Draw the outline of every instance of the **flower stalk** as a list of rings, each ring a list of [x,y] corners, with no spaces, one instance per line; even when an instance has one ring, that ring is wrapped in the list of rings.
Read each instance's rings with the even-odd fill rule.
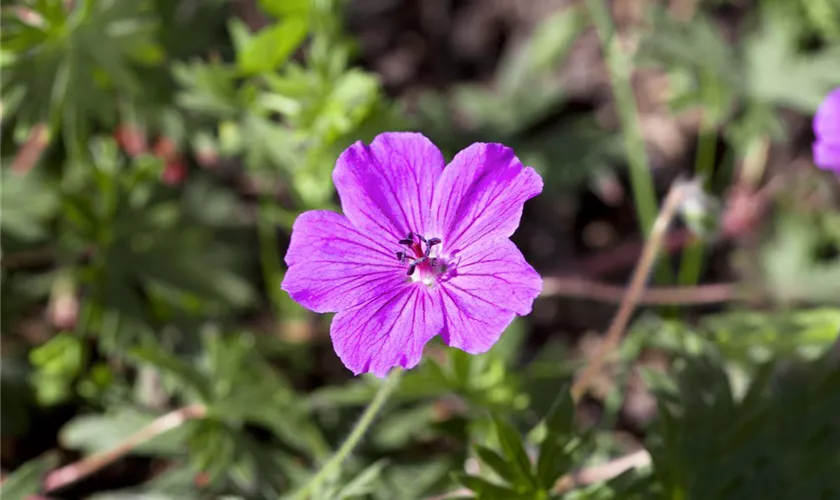
[[[394,368],[380,386],[372,401],[365,410],[350,434],[339,448],[307,484],[292,497],[297,500],[305,500],[312,492],[317,491],[321,484],[336,472],[344,461],[359,443],[392,393],[397,387],[404,371],[399,368]]]

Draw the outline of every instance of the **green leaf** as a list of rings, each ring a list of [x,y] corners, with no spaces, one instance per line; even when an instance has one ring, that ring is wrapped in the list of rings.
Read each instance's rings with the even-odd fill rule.
[[[21,466],[6,478],[0,486],[0,497],[4,500],[28,500],[31,495],[35,495],[43,490],[43,481],[48,471],[52,470],[58,463],[58,456],[52,452],[30,461]]]
[[[302,17],[289,17],[274,25],[264,28],[254,35],[247,43],[246,47],[237,53],[237,65],[243,75],[252,75],[272,71],[279,67],[303,41],[307,33],[308,27],[307,22]]]
[[[44,238],[47,234],[46,225],[52,217],[56,215],[59,207],[59,202],[56,194],[34,170],[25,175],[13,172],[5,168],[0,173],[0,177],[3,188],[3,195],[0,201],[0,225],[4,234],[25,242],[35,241]],[[8,251],[8,241],[3,241],[4,250]]]
[[[62,128],[65,144],[71,154],[84,154],[83,145],[94,125],[111,126],[117,118],[117,103],[136,100],[155,105],[157,100],[152,89],[158,87],[154,78],[162,75],[158,65],[163,51],[157,39],[159,19],[145,0],[129,2],[109,1],[84,2],[84,7],[67,9],[57,2],[39,2],[32,6],[33,13],[49,20],[41,26],[34,27],[17,18],[22,14],[4,9],[2,15],[3,72],[3,95],[15,95],[22,87],[26,95],[13,110],[19,125],[30,126],[36,123],[48,123],[54,132]]]
[[[492,469],[502,478],[512,484],[516,484],[520,477],[512,465],[505,461],[503,457],[496,452],[486,447],[478,445],[474,448],[481,461]]]
[[[446,454],[435,459],[415,462],[400,461],[389,466],[384,472],[384,476],[377,498],[381,499],[418,498],[426,498],[437,491],[442,486],[451,487],[450,471],[455,470],[462,465],[460,457],[453,454]]]
[[[568,387],[564,387],[550,414],[545,418],[546,435],[541,445],[537,462],[537,479],[544,488],[550,489],[559,477],[563,475],[571,465],[571,457],[564,456],[564,447],[572,439],[575,413],[573,401]]]
[[[453,473],[453,477],[456,481],[477,494],[478,498],[493,499],[506,499],[531,498],[531,496],[525,496],[514,491],[495,484],[476,476],[472,476],[464,473]]]
[[[829,90],[840,82],[840,46],[829,46],[824,49],[807,54],[799,51],[797,42],[800,20],[790,16],[786,7],[769,5],[763,7],[761,15],[762,24],[761,29],[746,42],[745,53],[748,89],[750,97],[777,105],[790,106],[805,112],[814,112]]]
[[[512,426],[499,418],[494,416],[493,421],[500,444],[504,455],[512,464],[517,472],[520,479],[514,485],[530,486],[534,486],[534,481],[532,473],[532,465],[523,445],[522,437],[518,431]]]
[[[381,477],[383,469],[387,464],[387,460],[382,460],[375,462],[356,475],[356,477],[342,488],[341,488],[336,497],[340,499],[347,499],[367,495],[374,491],[375,487],[375,482]]]
[[[31,370],[26,360],[12,355],[8,350],[4,353],[0,367],[0,428],[3,436],[14,438],[25,435],[32,427],[30,412],[33,406],[31,381],[30,380]],[[7,285],[8,281],[3,275],[3,285]],[[8,301],[5,289],[3,295],[6,302]],[[3,307],[10,307],[5,303]]]
[[[248,106],[246,95],[236,84],[236,71],[232,68],[216,63],[209,63],[197,62],[190,64],[176,62],[172,66],[172,72],[175,79],[183,88],[177,96],[176,100],[179,105],[187,109],[219,118],[226,118],[235,116]]]
[[[525,94],[534,87],[534,80],[548,76],[549,72],[560,66],[580,33],[589,24],[579,8],[566,8],[558,11],[544,19],[535,27],[532,37],[521,47],[507,53],[500,63],[497,79],[501,90],[505,95]]]
[[[228,20],[227,28],[235,51],[238,53],[246,49],[252,38],[248,25],[241,19],[237,18],[233,18]]]
[[[569,438],[572,434],[574,425],[575,408],[569,387],[567,386],[562,389],[553,409],[550,414],[546,417],[546,424],[549,435],[555,435]]]
[[[194,390],[203,398],[205,402],[210,400],[212,396],[209,382],[202,373],[179,358],[164,351],[161,347],[155,346],[149,346],[132,349],[129,355],[140,361],[148,363],[170,375],[176,380],[187,387]]]
[[[311,0],[258,0],[259,6],[268,14],[275,18],[280,18],[292,15],[302,17],[308,15],[311,7]]]
[[[157,492],[139,491],[135,492],[131,491],[112,491],[94,494],[86,499],[89,500],[198,500],[204,498],[197,492],[186,492],[188,491],[173,493]],[[226,497],[226,500],[233,500],[237,497]],[[196,476],[193,472],[193,478]]]
[[[435,410],[432,404],[411,407],[406,410],[396,411],[381,419],[371,435],[369,440],[386,449],[398,449],[407,445],[415,439],[421,439],[430,433],[430,427],[435,418]]]
[[[761,365],[758,371],[755,375],[746,393],[741,401],[741,406],[748,408],[757,404],[764,395],[770,384],[776,365],[775,361],[770,361]]]

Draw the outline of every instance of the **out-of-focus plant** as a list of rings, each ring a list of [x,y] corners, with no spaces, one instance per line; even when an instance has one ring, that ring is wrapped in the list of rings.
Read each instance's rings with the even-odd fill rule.
[[[233,62],[212,61],[177,64],[172,71],[181,88],[177,99],[180,106],[192,113],[202,123],[192,132],[193,143],[217,152],[224,157],[241,158],[250,176],[255,180],[260,199],[259,228],[264,281],[277,310],[298,311],[280,291],[282,273],[277,255],[278,246],[274,228],[277,223],[290,230],[296,214],[307,209],[332,207],[334,193],[330,173],[338,153],[352,141],[371,137],[377,130],[401,128],[397,110],[386,103],[376,76],[349,66],[353,45],[342,30],[340,13],[341,3],[331,0],[289,3],[265,0],[259,5],[277,20],[252,34],[241,20],[232,19],[228,26],[235,54]],[[279,190],[286,201],[281,205],[271,201]],[[300,46],[308,36],[307,47]]]
[[[114,126],[118,120],[119,101],[137,103],[152,99],[154,84],[159,71],[156,67],[165,57],[156,37],[158,24],[149,1],[123,2],[110,0],[74,2],[73,6],[60,0],[40,0],[3,9],[2,16],[3,69],[4,75],[2,89],[3,121],[14,120],[14,143],[21,144],[38,124],[48,124],[51,135],[62,136],[68,150],[81,155],[86,149],[86,140],[96,128]]]
[[[340,150],[385,129],[420,128],[451,153],[476,140],[506,142],[546,177],[548,188],[571,189],[621,158],[618,137],[601,129],[589,113],[558,121],[568,103],[555,74],[586,24],[579,10],[565,10],[546,18],[524,45],[506,52],[492,85],[457,84],[449,95],[427,94],[414,122],[386,99],[375,74],[354,66],[354,41],[341,26],[343,2],[336,0],[259,0],[271,22],[255,31],[230,15],[228,2],[33,0],[10,2],[0,11],[2,54],[2,250],[0,327],[3,332],[2,386],[3,499],[25,499],[45,494],[45,482],[71,455],[16,456],[16,470],[7,471],[5,439],[55,437],[39,416],[70,407],[58,436],[59,446],[88,460],[124,444],[133,433],[186,408],[196,410],[174,428],[124,452],[148,474],[119,482],[108,492],[95,474],[79,491],[96,489],[98,499],[274,499],[302,488],[345,436],[377,389],[370,379],[345,380],[322,365],[316,342],[293,346],[275,336],[296,313],[279,291],[282,268],[276,227],[289,228],[299,210],[334,207],[331,169]],[[831,352],[839,331],[836,250],[840,245],[840,228],[831,186],[814,176],[782,196],[758,250],[748,249],[749,287],[757,287],[777,310],[733,308],[687,321],[646,314],[634,324],[606,374],[603,404],[575,407],[564,390],[579,363],[557,339],[528,338],[527,320],[517,320],[489,353],[473,357],[432,344],[423,363],[405,376],[368,435],[312,498],[424,499],[448,492],[481,498],[742,498],[838,496],[838,368]],[[764,136],[781,137],[783,107],[810,114],[829,87],[839,84],[837,9],[830,0],[763,0],[758,15],[746,19],[743,41],[727,42],[703,2],[691,24],[656,16],[638,59],[670,70],[675,108],[702,106],[712,135],[722,129],[729,145],[743,152]],[[568,485],[579,469],[601,464],[628,451],[616,434],[630,379],[637,373],[653,391],[660,413],[639,432],[652,464],[610,480]],[[278,308],[264,316],[255,290],[257,237],[266,293]],[[644,369],[640,356],[650,351],[668,359],[669,370]],[[587,416],[590,407],[601,411],[594,425]]]
[[[840,463],[838,422],[831,415],[840,409],[840,371],[833,356],[824,356],[815,363],[774,370],[773,363],[766,364],[757,371],[741,397],[734,395],[722,359],[711,353],[680,358],[675,379],[670,387],[658,387],[658,417],[647,443],[652,459],[657,496],[670,499],[677,495],[692,498],[832,497],[840,493],[840,484],[834,472]]]
[[[522,162],[537,169],[546,180],[547,188],[555,191],[572,189],[609,170],[621,154],[619,138],[599,127],[591,116],[585,113],[561,120],[551,118],[561,112],[568,103],[556,69],[562,65],[582,30],[587,26],[585,14],[575,7],[556,12],[541,22],[530,37],[521,44],[509,46],[502,56],[492,85],[460,83],[447,94],[428,92],[421,96],[416,106],[418,113],[418,126],[446,152],[453,153],[478,140],[504,143],[515,149]]]
[[[197,62],[175,65],[174,75],[183,88],[177,100],[183,107],[217,125],[209,134],[217,144],[218,151],[224,156],[243,157],[246,167],[260,179],[267,181],[283,180],[297,204],[296,209],[332,207],[333,190],[329,175],[337,155],[352,140],[363,139],[385,126],[393,128],[397,115],[385,103],[377,77],[348,65],[354,45],[343,32],[340,22],[340,3],[332,0],[312,2],[282,2],[265,0],[259,4],[277,20],[252,34],[241,20],[232,19],[228,25],[236,57],[231,63],[215,62]],[[277,220],[289,228],[294,216],[286,216]],[[304,49],[299,48],[308,35],[309,41]]]
[[[254,348],[253,336],[248,333],[223,334],[206,327],[201,336],[201,347],[196,357],[185,354],[168,352],[156,342],[147,342],[129,352],[129,358],[139,366],[154,367],[161,376],[156,389],[177,400],[178,405],[201,405],[204,409],[202,417],[163,436],[150,440],[132,452],[144,456],[189,459],[180,468],[191,472],[193,478],[200,474],[210,488],[231,487],[265,497],[277,496],[288,479],[283,462],[297,456],[323,457],[329,449],[319,430],[307,416],[307,409],[298,403],[298,397],[284,376],[271,368]],[[131,433],[150,423],[154,416],[139,405],[142,394],[137,393],[135,401],[117,398],[107,413],[80,416],[66,425],[61,434],[62,444],[68,448],[81,450],[88,454],[111,449]],[[161,485],[150,490],[173,494],[178,490]]]
[[[788,107],[812,114],[829,89],[840,83],[840,68],[836,63],[840,54],[840,45],[829,40],[821,47],[808,51],[801,48],[803,26],[791,12],[794,2],[774,3],[768,2],[754,19],[755,29],[748,33],[742,45],[732,45],[713,21],[701,11],[689,22],[677,21],[660,9],[651,8],[651,27],[640,51],[640,63],[666,68],[670,75],[673,109],[679,111],[691,107],[701,107],[711,129],[722,128],[735,148],[742,151],[759,136],[780,137],[783,125],[776,110],[781,107]]]

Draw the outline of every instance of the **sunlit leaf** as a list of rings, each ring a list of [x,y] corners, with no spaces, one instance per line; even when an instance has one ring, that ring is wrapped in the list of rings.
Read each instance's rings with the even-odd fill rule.
[[[20,467],[10,475],[5,477],[2,483],[0,483],[0,494],[4,500],[28,500],[34,495],[43,490],[43,481],[48,471],[52,469],[59,463],[58,456],[54,454],[48,454],[39,458],[30,461]]]
[[[302,17],[289,17],[276,24],[264,28],[251,37],[237,55],[238,68],[246,75],[250,75],[273,70],[280,66],[299,45],[303,40],[307,32],[307,23]]]

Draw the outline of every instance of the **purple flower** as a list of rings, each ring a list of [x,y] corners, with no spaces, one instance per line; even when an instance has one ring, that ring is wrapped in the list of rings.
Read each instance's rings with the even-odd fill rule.
[[[371,372],[383,378],[392,367],[413,368],[420,361],[425,344],[438,334],[449,345],[473,354],[486,352],[516,316],[528,314],[543,282],[509,238],[518,226],[524,202],[542,192],[542,179],[531,167],[524,168],[511,149],[499,144],[476,143],[457,154],[446,168],[441,152],[420,133],[383,133],[368,146],[358,141],[339,156],[333,175],[344,215],[328,211],[308,211],[296,219],[285,260],[289,268],[281,287],[298,303],[318,313],[336,312],[330,331],[336,353],[354,374]]]
[[[821,168],[835,171],[840,175],[840,87],[830,92],[817,111],[813,121],[813,126],[816,139],[813,148],[814,163]]]

